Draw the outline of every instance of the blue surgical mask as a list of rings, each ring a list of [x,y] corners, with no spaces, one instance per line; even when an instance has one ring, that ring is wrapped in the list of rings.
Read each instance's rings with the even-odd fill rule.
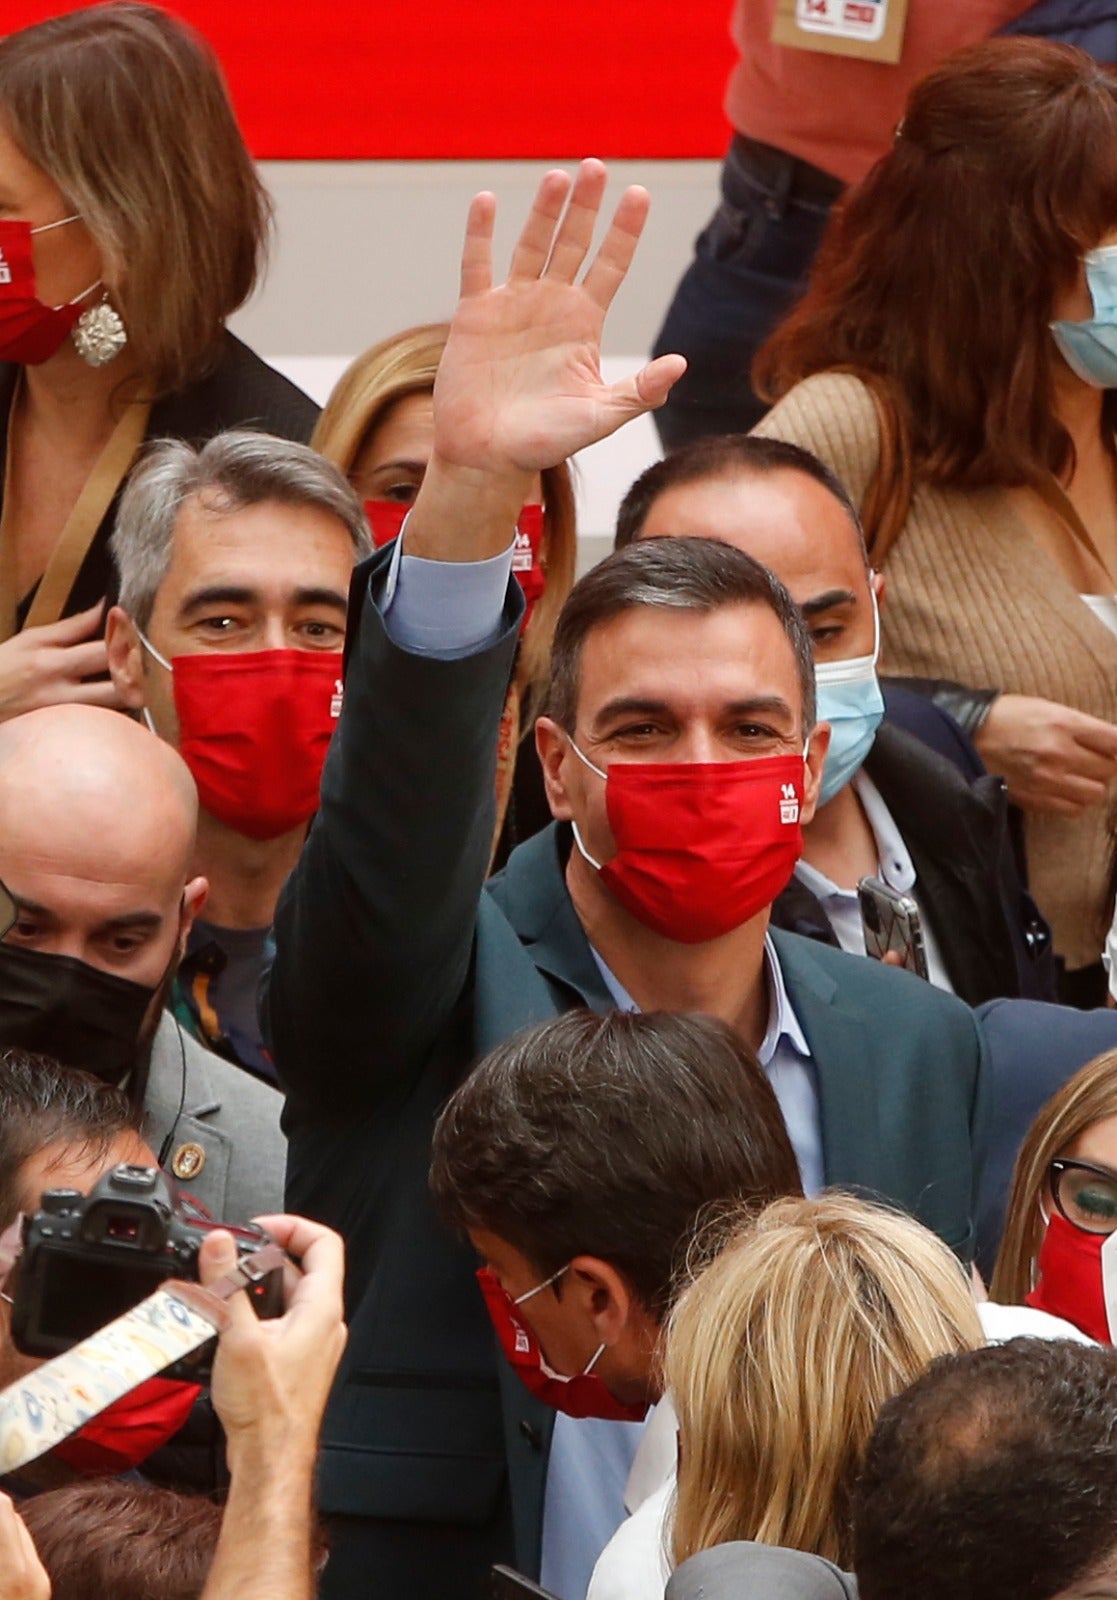
[[[818,720],[829,722],[831,729],[831,739],[823,769],[819,805],[826,805],[859,771],[870,750],[884,714],[884,703],[876,672],[879,649],[879,615],[875,595],[870,591],[874,615],[874,647],[871,655],[815,665]]]
[[[1101,389],[1117,388],[1117,246],[1108,246],[1088,252],[1083,259],[1094,312],[1093,319],[1081,321],[1054,321],[1050,325],[1055,342],[1068,365],[1083,382]]]

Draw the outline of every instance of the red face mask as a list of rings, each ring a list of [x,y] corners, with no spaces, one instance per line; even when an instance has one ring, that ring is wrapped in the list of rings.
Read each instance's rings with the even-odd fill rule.
[[[570,742],[584,765],[606,781],[606,809],[617,852],[604,866],[589,856],[574,825],[577,847],[621,905],[636,919],[662,937],[682,944],[700,944],[720,937],[747,922],[771,904],[788,883],[802,850],[800,819],[805,767],[803,755],[717,763],[663,763],[613,762],[606,773],[597,768]]]
[[[489,1268],[480,1268],[476,1275],[504,1355],[528,1390],[543,1402],[572,1417],[637,1422],[646,1417],[648,1405],[627,1405],[617,1400],[592,1370],[604,1349],[603,1344],[591,1359],[583,1373],[573,1376],[557,1375],[546,1363],[534,1334],[517,1314],[518,1300],[513,1300]],[[563,1269],[519,1299],[525,1299],[547,1287],[561,1275]]]
[[[535,607],[545,591],[546,578],[541,559],[544,535],[544,507],[539,504],[527,504],[522,509],[517,525],[513,555],[512,570],[525,596],[526,608],[521,632],[525,631],[530,623]]]
[[[152,658],[173,672],[174,699],[179,723],[179,749],[194,778],[202,808],[237,832],[258,840],[274,839],[309,821],[316,810],[324,760],[340,711],[342,696],[341,653],[291,649],[227,654],[203,653],[179,656],[169,663],[140,635]]]
[[[379,549],[391,542],[399,535],[404,520],[411,509],[411,504],[384,500],[366,500],[363,505],[375,547]]]
[[[1058,1212],[1051,1214],[1037,1260],[1039,1279],[1036,1286],[1026,1297],[1026,1304],[1068,1321],[1099,1344],[1112,1344],[1117,1326],[1117,1233],[1106,1236],[1077,1228]]]
[[[73,1435],[54,1448],[52,1454],[80,1473],[91,1475],[119,1474],[137,1466],[174,1436],[183,1427],[196,1400],[202,1392],[199,1386],[156,1377],[146,1381],[98,1414]]]
[[[32,236],[77,220],[76,215],[35,229],[26,221],[0,221],[0,361],[35,365],[50,359],[59,349],[82,312],[81,302],[90,291],[86,290],[72,302],[56,307],[46,305],[36,297]]]
[[[544,592],[546,579],[541,557],[544,534],[544,507],[539,504],[527,504],[522,509],[518,520],[513,551],[512,570],[525,596],[526,608],[521,633],[527,629],[535,606]],[[380,549],[398,536],[411,505],[390,501],[368,500],[363,503],[375,546]]]

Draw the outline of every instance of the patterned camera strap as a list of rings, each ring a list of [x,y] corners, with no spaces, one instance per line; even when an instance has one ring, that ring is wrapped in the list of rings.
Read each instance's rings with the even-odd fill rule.
[[[249,1286],[289,1260],[279,1246],[269,1244],[242,1261],[208,1289],[171,1279],[124,1315],[0,1392],[0,1476],[16,1471],[48,1452],[130,1391],[204,1345],[227,1325],[228,1314],[223,1303],[234,1293]]]

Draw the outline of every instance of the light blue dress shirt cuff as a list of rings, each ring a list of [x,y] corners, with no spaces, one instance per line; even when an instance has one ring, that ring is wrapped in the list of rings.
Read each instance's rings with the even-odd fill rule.
[[[477,562],[442,562],[404,554],[402,529],[381,592],[376,598],[387,633],[395,644],[412,653],[447,660],[480,652],[496,642],[502,631],[502,616],[512,569],[514,541],[500,555]]]

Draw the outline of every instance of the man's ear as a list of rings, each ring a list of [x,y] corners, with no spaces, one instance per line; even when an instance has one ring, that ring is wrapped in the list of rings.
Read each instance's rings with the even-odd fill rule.
[[[136,627],[130,616],[117,604],[110,609],[106,623],[106,641],[109,671],[115,688],[126,706],[133,710],[141,710],[145,703],[144,668],[142,647]]]
[[[585,1313],[594,1323],[598,1342],[610,1346],[616,1344],[629,1327],[630,1320],[636,1307],[636,1298],[626,1278],[615,1267],[599,1258],[586,1255],[575,1257],[570,1263],[564,1295],[579,1301]]]
[[[814,818],[818,805],[823,769],[831,738],[831,728],[828,722],[817,722],[811,733],[808,752],[805,763],[804,786],[804,798],[800,814],[801,826],[807,826]]]
[[[564,764],[568,753],[569,737],[557,722],[547,717],[539,717],[535,725],[536,747],[543,773],[548,803],[554,817],[560,821],[570,820],[573,814],[563,775]]]
[[[883,608],[887,586],[887,578],[882,572],[872,569],[870,573],[870,586],[879,610]]]
[[[196,919],[201,913],[208,897],[209,887],[208,880],[202,876],[197,876],[186,883],[183,893],[179,933],[180,959],[184,956],[190,932]]]

